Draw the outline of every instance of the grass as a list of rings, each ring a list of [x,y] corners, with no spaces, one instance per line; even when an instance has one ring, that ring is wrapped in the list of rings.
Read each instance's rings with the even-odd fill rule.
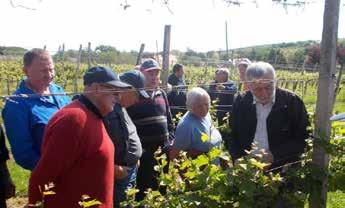
[[[8,165],[11,176],[16,186],[16,196],[22,197],[23,196],[27,196],[27,188],[29,181],[30,171],[28,171],[22,168],[15,163],[13,159],[11,159],[10,161],[9,159]]]

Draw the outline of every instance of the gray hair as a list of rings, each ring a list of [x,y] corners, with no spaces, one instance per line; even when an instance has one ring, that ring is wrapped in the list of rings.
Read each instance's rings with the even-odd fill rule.
[[[38,58],[44,60],[51,58],[49,52],[43,49],[37,48],[35,48],[31,50],[26,52],[24,55],[23,59],[24,67],[27,67],[31,65],[34,59]]]
[[[206,90],[205,90],[202,88],[199,87],[195,87],[188,91],[186,100],[186,104],[187,110],[191,112],[193,107],[193,106],[198,98],[203,97],[207,97],[210,103],[210,97]]]
[[[219,73],[223,73],[227,75],[228,77],[229,75],[229,70],[226,68],[219,68],[217,69],[216,69],[215,73],[218,74]]]
[[[266,62],[256,62],[249,65],[246,71],[246,80],[251,80],[254,78],[260,78],[268,74],[272,74],[273,75],[273,79],[275,79],[275,70],[272,65]]]

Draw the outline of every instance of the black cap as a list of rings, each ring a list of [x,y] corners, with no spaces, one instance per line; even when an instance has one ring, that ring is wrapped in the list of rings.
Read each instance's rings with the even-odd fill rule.
[[[128,84],[121,81],[118,76],[114,71],[109,68],[100,66],[96,66],[98,67],[93,67],[87,70],[87,71],[84,75],[84,86],[90,85],[93,83],[102,83],[114,86],[114,87],[123,88],[131,88],[132,86]]]
[[[159,70],[161,69],[157,61],[151,58],[149,59],[147,59],[141,64],[140,69],[142,71],[147,71],[156,69]]]
[[[136,70],[133,70],[120,74],[120,80],[129,84],[138,89],[139,93],[145,98],[149,98],[150,97],[144,89],[145,77],[140,71]]]

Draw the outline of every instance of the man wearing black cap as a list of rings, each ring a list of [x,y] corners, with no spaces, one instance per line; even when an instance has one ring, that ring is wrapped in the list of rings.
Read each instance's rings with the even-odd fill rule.
[[[42,200],[42,190],[48,189],[55,192],[55,194],[44,196],[44,203],[45,207],[67,207],[72,208],[80,207],[79,203],[84,195],[96,200],[102,204],[98,207],[113,208],[114,163],[114,147],[108,135],[103,123],[103,117],[112,111],[115,104],[119,98],[119,90],[132,87],[124,82],[121,82],[119,78],[111,69],[103,67],[92,67],[84,74],[84,93],[76,100],[55,114],[49,122],[46,129],[42,149],[42,155],[38,163],[31,176],[29,186],[29,204],[35,204]],[[53,186],[45,187],[50,184]]]
[[[140,140],[136,128],[128,114],[125,108],[131,106],[137,102],[139,97],[137,96],[149,97],[144,89],[144,76],[139,70],[131,70],[120,75],[120,80],[133,86],[136,90],[129,90],[121,92],[121,97],[120,102],[115,105],[113,111],[104,118],[104,123],[108,133],[114,144],[116,149],[115,156],[115,173],[116,177],[114,191],[114,207],[119,208],[121,202],[126,200],[126,190],[135,186],[136,182],[137,169],[138,162],[142,154],[142,149]]]
[[[145,192],[149,187],[153,190],[159,189],[158,179],[160,174],[154,170],[154,166],[158,164],[154,156],[154,154],[159,147],[166,150],[168,149],[174,137],[174,127],[169,105],[166,94],[163,90],[159,89],[159,83],[160,65],[153,59],[147,59],[140,66],[139,71],[145,76],[145,82],[144,86],[148,95],[142,95],[137,103],[127,108],[128,113],[136,126],[138,134],[140,138],[143,150],[137,177],[137,187],[139,191],[135,198],[140,202],[145,196]],[[161,193],[165,192],[164,188],[160,189]]]

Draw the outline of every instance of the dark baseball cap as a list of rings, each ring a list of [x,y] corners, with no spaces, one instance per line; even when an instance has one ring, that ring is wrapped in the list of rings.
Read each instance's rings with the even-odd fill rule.
[[[106,67],[100,66],[96,66],[98,67],[93,67],[87,70],[85,74],[84,75],[84,86],[90,85],[93,83],[101,83],[111,85],[115,87],[122,88],[132,88],[132,86],[120,80],[118,75],[111,69]]]
[[[145,77],[140,71],[136,70],[133,70],[120,74],[120,76],[119,76],[121,81],[126,82],[126,83],[131,85],[138,90],[141,95],[145,98],[149,98],[150,97],[144,88],[145,81]]]
[[[156,69],[160,70],[161,68],[156,60],[155,60],[151,58],[149,59],[147,59],[141,64],[140,69],[142,71],[147,71]]]

